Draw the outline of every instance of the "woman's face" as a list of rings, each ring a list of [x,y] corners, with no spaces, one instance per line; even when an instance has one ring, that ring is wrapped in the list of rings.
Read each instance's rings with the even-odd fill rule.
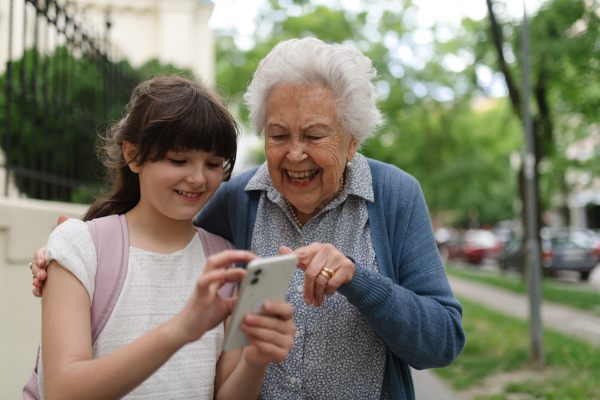
[[[340,178],[345,168],[346,162],[354,158],[357,148],[357,141],[348,134],[342,131],[337,122],[333,93],[329,88],[320,86],[310,86],[294,84],[284,84],[276,87],[270,95],[267,104],[267,117],[265,131],[265,151],[270,176],[276,189],[296,208],[299,218],[306,220],[313,217],[336,197],[340,188]]]

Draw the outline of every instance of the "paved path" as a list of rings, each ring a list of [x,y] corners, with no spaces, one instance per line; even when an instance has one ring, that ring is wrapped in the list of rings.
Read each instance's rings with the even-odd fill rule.
[[[412,372],[413,382],[415,386],[416,400],[462,400],[462,398],[454,391],[431,370],[424,370],[418,371],[413,369]]]
[[[529,300],[527,295],[519,294],[491,286],[477,283],[464,279],[449,276],[450,284],[456,296],[478,303],[486,307],[520,319],[529,319]],[[600,317],[577,309],[550,302],[542,301],[541,316],[543,326],[587,341],[600,347]]]

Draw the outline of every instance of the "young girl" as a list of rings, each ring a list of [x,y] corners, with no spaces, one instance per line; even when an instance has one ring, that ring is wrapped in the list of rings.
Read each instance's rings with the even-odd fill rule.
[[[244,263],[258,257],[246,251],[225,251],[207,259],[192,220],[213,195],[223,179],[229,179],[235,160],[237,125],[217,96],[193,81],[175,76],[154,78],[137,86],[128,105],[126,117],[110,130],[104,148],[113,188],[109,197],[93,204],[83,218],[89,220],[113,214],[125,214],[130,244],[127,277],[118,301],[97,341],[91,345],[90,302],[93,297],[96,268],[96,251],[85,221],[71,219],[57,227],[49,239],[46,256],[50,262],[42,302],[42,356],[39,369],[39,390],[45,399],[101,399],[134,398],[155,399],[258,398],[267,363],[283,361],[292,347],[294,330],[291,306],[283,302],[264,304],[265,311],[278,317],[247,315],[241,328],[250,336],[252,345],[238,351],[221,354],[223,335],[223,321],[232,310],[235,300],[221,297],[216,291],[228,282],[239,281],[246,272],[240,268],[227,268],[233,263]]]

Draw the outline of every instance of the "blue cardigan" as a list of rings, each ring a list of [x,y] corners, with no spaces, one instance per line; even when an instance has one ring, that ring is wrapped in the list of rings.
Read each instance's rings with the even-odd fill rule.
[[[393,399],[414,399],[415,395],[409,365],[416,369],[443,367],[452,363],[462,351],[465,343],[465,335],[461,324],[462,307],[452,292],[436,245],[428,210],[419,184],[412,176],[391,165],[368,159],[372,177],[375,201],[367,204],[373,242],[380,272],[368,271],[357,264],[354,278],[350,283],[339,288],[338,292],[347,297],[348,301],[362,313],[370,325],[388,345],[387,370]],[[250,249],[261,191],[247,191],[243,190],[257,168],[236,176],[222,184],[214,196],[195,219],[195,223],[208,231],[219,235],[233,242],[237,249]]]

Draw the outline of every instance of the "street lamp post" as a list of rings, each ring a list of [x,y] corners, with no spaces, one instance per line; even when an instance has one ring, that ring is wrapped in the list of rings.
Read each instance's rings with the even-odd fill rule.
[[[535,178],[536,159],[535,144],[532,119],[529,106],[530,96],[530,66],[529,35],[526,6],[523,0],[522,48],[523,92],[523,112],[526,141],[526,150],[524,167],[526,212],[527,236],[526,248],[527,254],[526,258],[527,264],[530,307],[530,324],[531,360],[541,368],[545,363],[542,326],[540,314],[541,302],[541,262],[538,223],[539,212],[536,199],[536,188],[537,182]]]

